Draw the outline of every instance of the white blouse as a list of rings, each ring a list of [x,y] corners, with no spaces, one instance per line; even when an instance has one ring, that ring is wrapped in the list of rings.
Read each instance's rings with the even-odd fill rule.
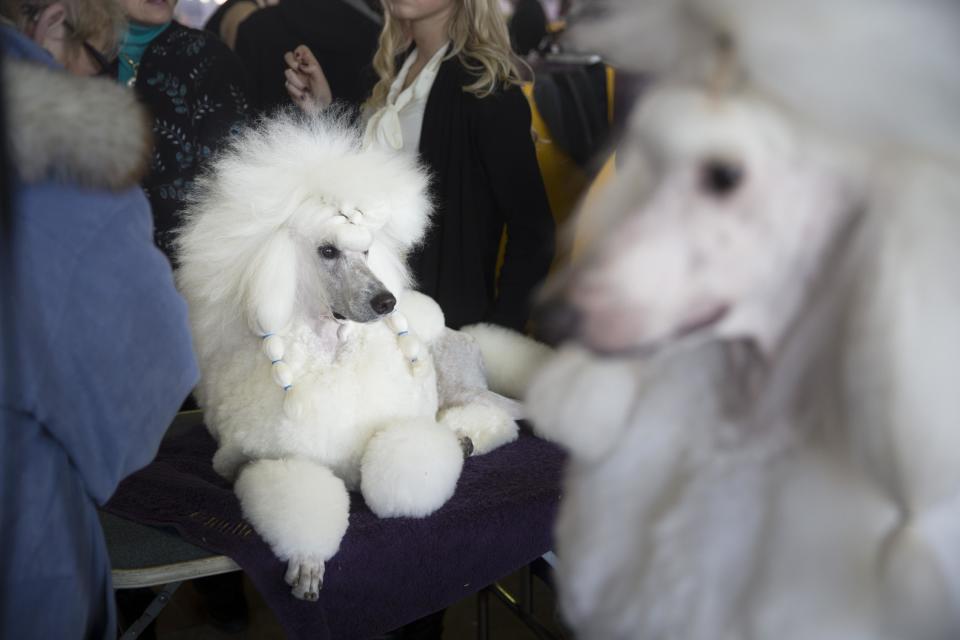
[[[415,48],[405,60],[399,73],[391,85],[385,104],[370,117],[366,126],[363,145],[367,147],[375,144],[385,148],[417,154],[424,112],[426,104],[433,83],[450,43],[439,49],[422,69],[417,77],[406,89],[402,89],[410,68],[417,58],[418,52]]]

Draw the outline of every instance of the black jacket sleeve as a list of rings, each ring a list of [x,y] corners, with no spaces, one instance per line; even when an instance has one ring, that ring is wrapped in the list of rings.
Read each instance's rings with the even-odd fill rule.
[[[531,116],[529,106],[520,88],[512,87],[477,101],[479,113],[475,135],[480,161],[488,179],[499,217],[506,223],[507,242],[505,254],[497,285],[497,299],[488,321],[522,331],[528,318],[531,298],[535,288],[547,275],[555,250],[555,225],[540,172],[531,131]]]

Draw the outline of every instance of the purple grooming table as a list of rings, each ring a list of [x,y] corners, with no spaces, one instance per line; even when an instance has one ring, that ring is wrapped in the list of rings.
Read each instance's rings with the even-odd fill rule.
[[[485,455],[467,460],[454,497],[441,509],[426,519],[379,519],[367,508],[360,494],[351,494],[350,526],[338,552],[328,563],[319,602],[308,603],[294,599],[283,579],[285,567],[244,520],[231,486],[214,472],[210,463],[216,446],[204,427],[198,424],[180,433],[169,433],[153,463],[124,481],[104,509],[123,518],[148,525],[174,527],[186,541],[232,559],[247,573],[291,638],[335,639],[366,638],[385,632],[454,603],[527,564],[552,548],[552,528],[560,498],[560,480],[564,457],[558,448],[523,431],[518,441]]]

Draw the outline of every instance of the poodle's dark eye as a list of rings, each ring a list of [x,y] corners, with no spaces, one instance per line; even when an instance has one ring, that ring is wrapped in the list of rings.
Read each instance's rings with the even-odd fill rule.
[[[323,245],[318,250],[319,254],[325,259],[331,260],[337,258],[340,254],[340,250],[332,245]]]
[[[733,160],[713,158],[703,162],[700,168],[699,185],[703,192],[713,197],[722,198],[729,196],[740,186],[744,178],[744,171],[742,166]]]
[[[363,252],[364,257],[369,256],[369,250],[367,250]]]

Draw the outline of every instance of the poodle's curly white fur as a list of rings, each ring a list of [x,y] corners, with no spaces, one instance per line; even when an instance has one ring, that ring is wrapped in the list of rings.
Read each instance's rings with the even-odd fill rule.
[[[196,393],[218,447],[213,467],[225,477],[234,479],[244,513],[281,559],[289,561],[288,579],[297,597],[316,599],[326,561],[337,551],[348,522],[348,489],[359,489],[373,511],[382,516],[428,516],[454,493],[468,440],[481,454],[517,437],[511,402],[487,390],[479,351],[471,337],[446,329],[440,308],[429,298],[412,290],[404,256],[424,235],[430,210],[425,172],[409,157],[361,147],[358,134],[341,116],[329,113],[315,117],[282,114],[245,131],[199,181],[177,242],[177,283],[187,299],[202,378]],[[445,381],[443,396],[438,387],[438,369]],[[442,419],[455,408],[458,421]]]

